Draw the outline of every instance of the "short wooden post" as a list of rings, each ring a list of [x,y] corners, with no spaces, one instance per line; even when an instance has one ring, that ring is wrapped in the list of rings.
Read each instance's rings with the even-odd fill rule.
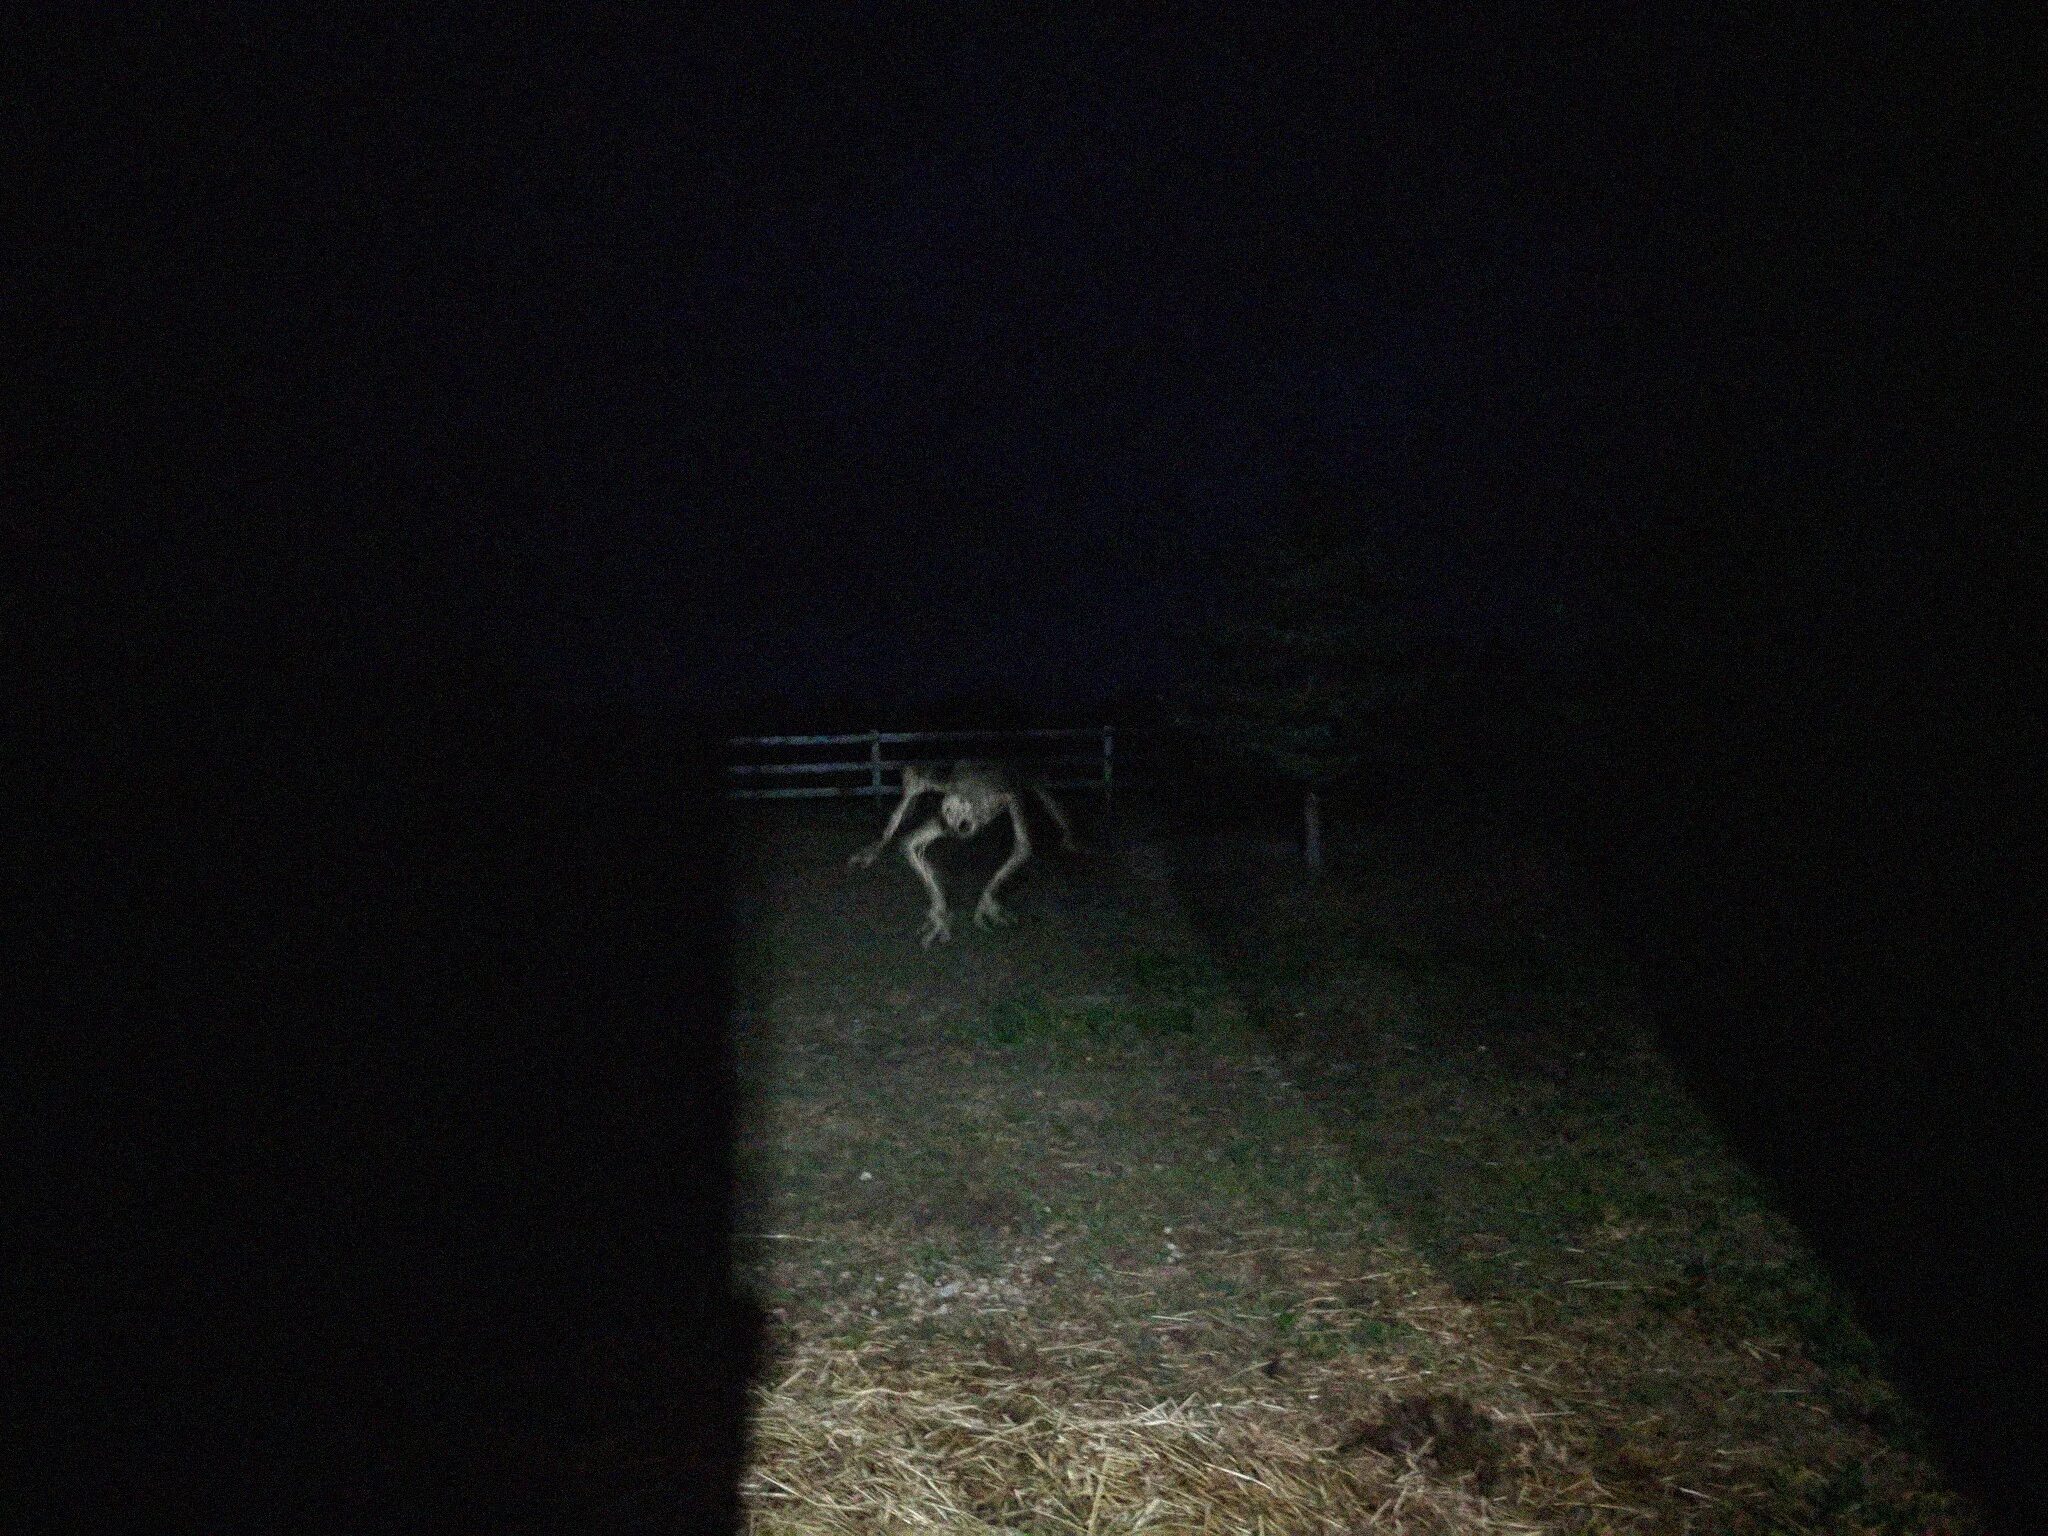
[[[871,793],[878,798],[884,794],[882,775],[881,734],[878,729],[870,734]]]

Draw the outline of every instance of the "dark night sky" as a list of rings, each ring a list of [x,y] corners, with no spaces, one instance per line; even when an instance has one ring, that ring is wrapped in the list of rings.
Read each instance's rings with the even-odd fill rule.
[[[108,489],[152,462],[180,516],[114,562],[168,574],[124,606],[190,623],[189,582],[218,595],[217,643],[319,652],[405,652],[409,626],[610,692],[722,702],[763,723],[800,726],[835,699],[907,719],[942,696],[1003,691],[1048,709],[1160,683],[1210,571],[1308,484],[1347,499],[1381,529],[1446,625],[1544,659],[1601,624],[1622,564],[1700,546],[1708,563],[1761,560],[1742,519],[1819,526],[1818,502],[1911,474],[1962,501],[1932,445],[2017,343],[1999,318],[2023,223],[2000,164],[2002,56],[1983,23],[1776,27],[1717,21],[1513,22],[1382,8],[1370,24],[1301,24],[1230,12],[1136,21],[1089,10],[1047,28],[942,6],[711,9],[685,26],[532,30],[506,17],[404,33],[369,23],[79,40],[96,78],[133,86],[31,118],[58,148],[112,142],[52,197],[77,260],[29,274],[50,312],[105,312],[49,370],[53,404],[96,369],[120,402],[88,457]]]

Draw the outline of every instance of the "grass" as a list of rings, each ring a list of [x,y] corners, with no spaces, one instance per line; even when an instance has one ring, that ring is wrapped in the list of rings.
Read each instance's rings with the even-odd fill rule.
[[[789,982],[810,969],[803,901],[842,900],[827,884],[793,885],[779,950],[756,974],[748,1266],[774,1321],[756,1405],[749,1517],[755,1532],[1462,1531],[1971,1532],[1851,1314],[1634,1025],[1626,978],[1589,956],[1527,942],[1444,943],[1374,927],[1383,894],[1354,884],[1307,900],[1288,881],[1193,869],[1173,922],[1151,921],[1149,888],[1099,866],[1072,877],[1112,940],[1088,954],[1053,920],[933,955],[903,942],[892,906],[842,912],[849,977],[832,992]]]

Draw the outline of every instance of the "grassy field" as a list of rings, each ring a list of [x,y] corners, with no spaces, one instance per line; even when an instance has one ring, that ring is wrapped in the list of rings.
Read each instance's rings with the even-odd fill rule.
[[[739,887],[745,929],[739,1037],[749,1098],[742,1250],[772,1327],[755,1401],[748,1519],[759,1532],[1969,1532],[1977,1529],[1920,1452],[1914,1426],[1854,1321],[1761,1190],[1723,1151],[1646,1037],[1625,974],[1577,938],[1556,869],[1494,829],[1354,835],[1313,890],[1281,839],[1169,830],[1139,806],[1083,827],[1086,851],[1035,860],[1009,892],[1020,926],[920,949],[921,892],[899,859],[849,872],[844,855],[875,834],[876,807],[814,804],[752,811]],[[940,861],[962,912],[1007,846],[993,835]]]

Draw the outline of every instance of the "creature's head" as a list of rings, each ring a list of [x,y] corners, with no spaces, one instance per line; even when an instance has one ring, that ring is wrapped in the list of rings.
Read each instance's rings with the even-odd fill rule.
[[[946,794],[942,802],[940,814],[949,832],[955,837],[970,838],[981,829],[980,809],[973,800],[957,792]]]

